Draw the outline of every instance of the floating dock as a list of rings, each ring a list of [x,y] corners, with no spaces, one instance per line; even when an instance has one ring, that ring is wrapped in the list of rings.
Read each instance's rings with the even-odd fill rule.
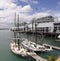
[[[33,58],[37,61],[47,61],[47,60],[39,56],[34,52],[27,52],[27,55],[31,56]]]
[[[54,49],[60,50],[60,47],[55,46],[43,43],[45,44],[42,45],[46,46],[51,47]]]

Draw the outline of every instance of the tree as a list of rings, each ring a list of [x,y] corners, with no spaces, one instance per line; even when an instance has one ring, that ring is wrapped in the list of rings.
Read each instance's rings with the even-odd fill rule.
[[[53,55],[50,56],[46,59],[49,61],[56,61],[56,57]]]

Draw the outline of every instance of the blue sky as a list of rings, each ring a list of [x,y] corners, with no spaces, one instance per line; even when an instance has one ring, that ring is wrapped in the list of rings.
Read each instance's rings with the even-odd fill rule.
[[[55,17],[60,17],[60,0],[0,0],[0,20],[1,18],[0,23],[6,22],[12,22],[14,18],[13,19],[14,15],[15,12],[19,14],[20,18],[21,21],[26,20],[24,21],[29,21],[33,19],[33,18],[37,18],[40,17],[38,18],[51,15]],[[9,20],[10,21],[8,21],[8,20]]]
[[[19,0],[13,2],[16,3],[17,5],[22,5],[22,6],[25,6],[25,5],[31,5],[32,8],[33,8],[34,11],[41,12],[41,11],[46,11],[46,10],[60,11],[60,0],[34,0],[34,1],[36,1],[37,3],[32,3],[33,0],[30,1],[30,0],[27,0],[25,1],[25,0],[21,0],[21,1]],[[28,1],[28,2],[27,2]]]

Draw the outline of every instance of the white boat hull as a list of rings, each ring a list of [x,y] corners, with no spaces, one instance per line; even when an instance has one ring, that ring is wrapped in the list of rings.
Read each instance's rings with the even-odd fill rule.
[[[45,50],[45,52],[50,51],[52,51],[52,48],[47,48],[43,45],[36,44],[35,42],[28,41],[24,41],[23,40],[22,45],[29,50],[35,51],[36,52],[40,51],[44,52]]]
[[[20,48],[20,50],[18,50],[18,45],[13,42],[13,43],[10,43],[10,48],[11,50],[14,54],[20,55],[24,57],[27,56],[26,51],[28,51],[22,47],[22,48]],[[21,47],[21,46],[20,47]]]

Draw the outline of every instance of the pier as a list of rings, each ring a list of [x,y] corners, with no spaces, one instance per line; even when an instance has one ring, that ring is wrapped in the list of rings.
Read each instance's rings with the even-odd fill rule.
[[[46,46],[51,47],[54,49],[60,50],[60,47],[55,46],[43,43],[45,44],[42,45]]]
[[[27,52],[27,55],[31,56],[33,58],[37,61],[47,61],[47,60],[39,56],[34,52]]]

